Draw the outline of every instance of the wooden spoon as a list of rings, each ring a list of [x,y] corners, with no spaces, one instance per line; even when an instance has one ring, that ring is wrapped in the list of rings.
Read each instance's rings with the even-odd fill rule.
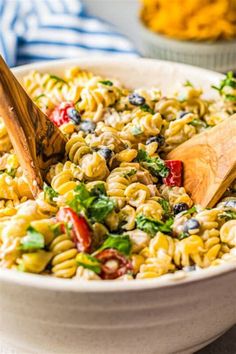
[[[202,133],[195,136],[179,146],[168,154],[167,158],[170,159],[183,161],[184,165],[184,186],[187,192],[190,193],[194,203],[202,205],[204,207],[213,207],[236,177],[236,114],[235,114],[218,125]]]
[[[0,55],[0,115],[3,119],[5,124],[11,141],[20,163],[28,180],[32,192],[35,198],[42,187],[44,178],[48,168],[64,156],[66,140],[61,132],[33,102],[12,73]]]

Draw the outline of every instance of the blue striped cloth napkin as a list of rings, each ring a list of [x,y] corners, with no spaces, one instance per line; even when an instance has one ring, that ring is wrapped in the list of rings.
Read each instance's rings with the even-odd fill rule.
[[[115,30],[112,26],[94,17],[89,16],[86,12],[83,5],[80,0],[0,0],[0,52],[10,66],[20,65],[31,62],[46,60],[68,58],[80,57],[85,55],[109,53],[109,55],[120,54],[130,56],[137,56],[135,49],[129,41]]]

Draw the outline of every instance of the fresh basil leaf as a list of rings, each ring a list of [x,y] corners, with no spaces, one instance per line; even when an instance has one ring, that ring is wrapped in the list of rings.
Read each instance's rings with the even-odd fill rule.
[[[136,174],[137,172],[137,170],[136,169],[132,169],[129,171],[124,173],[123,176],[123,177],[128,178],[126,177],[130,177]]]
[[[184,84],[185,87],[190,87],[194,88],[194,85],[188,80],[186,80]]]
[[[194,119],[188,124],[196,127],[202,127],[207,128],[208,126],[208,124],[206,122],[199,119]]]
[[[56,237],[62,234],[62,227],[63,223],[62,222],[58,222],[58,223],[51,225],[50,228],[54,235],[54,237]]]
[[[114,203],[109,197],[100,195],[97,199],[95,199],[88,208],[88,216],[95,222],[103,222],[111,211],[114,209],[115,205]]]
[[[27,230],[27,232],[26,236],[21,239],[21,242],[20,249],[25,251],[32,250],[43,249],[45,245],[45,243],[44,236],[33,228],[32,226],[29,226]]]
[[[142,111],[147,112],[153,114],[155,113],[153,109],[147,104],[146,103],[142,105],[141,104],[140,108]]]
[[[181,213],[183,214],[180,215],[183,215],[192,214],[196,212],[197,210],[195,206],[193,206],[193,207]]]
[[[136,220],[137,228],[153,236],[159,231],[165,233],[171,233],[172,229],[173,222],[173,218],[169,218],[165,223],[161,221],[148,218],[141,214],[136,217]]]
[[[221,81],[219,87],[218,87],[214,85],[211,86],[212,88],[218,90],[220,95],[224,96],[225,99],[231,101],[235,102],[236,100],[236,95],[232,94],[226,94],[224,91],[225,87],[229,87],[235,89],[236,89],[236,79],[234,76],[232,71],[227,73],[226,78]]]
[[[97,274],[100,274],[101,270],[101,263],[94,257],[88,254],[80,252],[76,257],[76,260],[77,264],[82,266],[85,268],[89,269],[93,271]]]
[[[49,186],[48,186],[45,182],[43,186],[44,196],[44,200],[48,202],[49,203],[55,203],[53,199],[59,195],[53,188]]]
[[[178,237],[179,240],[182,240],[189,237],[190,235],[190,234],[186,232],[182,232]]]
[[[55,75],[51,75],[49,76],[51,80],[52,79],[56,81],[61,82],[67,85],[68,85],[68,82],[67,82],[63,79]],[[44,86],[47,84],[42,85]]]
[[[107,195],[104,183],[99,183],[95,185],[92,189],[90,193],[94,196]]]
[[[86,187],[82,182],[80,185],[76,187],[74,191],[75,193],[73,200],[68,203],[70,207],[78,213],[82,212],[93,222],[103,222],[110,212],[115,208],[115,204],[112,199],[106,196],[106,191],[103,183],[98,184],[89,192]]]
[[[103,80],[98,82],[100,83],[107,86],[113,86],[113,82],[112,82],[109,80]]]
[[[152,174],[157,177],[161,176],[162,177],[167,177],[169,173],[169,169],[168,168],[165,164],[165,161],[158,157],[149,157],[149,156],[145,150],[140,149],[139,151],[138,149],[137,161],[141,163],[144,168],[148,169],[151,173]]]
[[[147,161],[150,159],[148,154],[145,150],[141,149],[139,149],[138,152],[137,156],[137,160],[138,162]]]
[[[170,215],[169,214],[171,213],[171,209],[170,205],[168,201],[162,198],[161,197],[158,201],[159,204],[161,205],[164,212],[164,214]]]
[[[236,212],[232,210],[225,210],[225,211],[220,214],[219,213],[219,218],[222,219],[224,219],[228,221],[228,220],[232,220],[236,219]]]
[[[231,101],[236,102],[236,95],[228,94],[225,95],[226,100],[227,100]]]
[[[108,248],[112,248],[117,250],[121,253],[127,256],[130,254],[132,245],[130,239],[128,235],[121,235],[109,234],[108,238],[106,239],[102,245],[96,252],[96,253]]]

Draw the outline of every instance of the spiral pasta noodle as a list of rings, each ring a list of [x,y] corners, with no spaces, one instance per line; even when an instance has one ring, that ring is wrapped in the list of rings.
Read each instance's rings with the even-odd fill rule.
[[[103,78],[80,68],[70,67],[61,78],[47,73],[31,72],[24,80],[26,90],[38,105],[60,129],[67,139],[64,159],[50,167],[46,174],[43,188],[34,200],[26,177],[12,148],[4,123],[0,117],[0,267],[33,273],[77,280],[123,280],[155,278],[174,273],[182,275],[193,271],[236,261],[236,185],[234,181],[217,205],[209,210],[195,204],[181,183],[182,165],[180,161],[166,161],[168,152],[193,136],[227,119],[236,111],[236,80],[230,72],[217,88],[219,99],[211,100],[205,99],[202,91],[187,80],[178,92],[164,96],[158,88],[138,88],[133,91],[124,87],[114,79]]]

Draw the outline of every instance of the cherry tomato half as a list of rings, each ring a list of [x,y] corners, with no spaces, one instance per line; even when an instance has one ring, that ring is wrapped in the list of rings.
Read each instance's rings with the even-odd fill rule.
[[[101,251],[98,255],[97,253],[96,257],[101,263],[101,273],[100,275],[102,279],[108,280],[115,279],[127,273],[128,270],[132,270],[132,265],[130,261],[125,258],[122,254],[115,249],[111,248]],[[107,262],[113,260],[117,262],[117,267],[114,268],[107,265]]]
[[[89,249],[91,245],[91,232],[88,224],[86,220],[83,216],[77,214],[74,210],[69,207],[62,207],[58,212],[56,218],[58,222],[62,222],[62,231],[66,233],[66,230],[71,229],[72,238],[75,243],[79,252],[88,252]]]

